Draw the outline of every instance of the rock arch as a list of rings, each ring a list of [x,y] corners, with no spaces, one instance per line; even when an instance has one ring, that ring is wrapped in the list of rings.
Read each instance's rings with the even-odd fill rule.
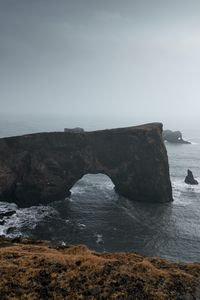
[[[45,204],[54,200],[62,198],[70,194],[70,190],[76,182],[86,174],[92,174],[101,173],[107,175],[113,182],[118,193],[128,198],[139,201],[167,202],[172,200],[172,191],[169,173],[168,159],[165,147],[162,138],[162,124],[158,123],[153,123],[140,126],[80,133],[66,132],[39,133],[35,134],[0,139],[0,200],[16,202],[20,206],[25,206],[36,205],[40,203]]]
[[[72,193],[76,193],[77,190],[83,192],[81,191],[88,193],[88,190],[92,192],[93,192],[94,185],[96,189],[97,190],[103,193],[103,191],[108,190],[113,191],[114,187],[115,187],[111,179],[111,178],[106,175],[101,173],[93,174],[87,173],[89,174],[86,174],[74,184],[70,191]]]

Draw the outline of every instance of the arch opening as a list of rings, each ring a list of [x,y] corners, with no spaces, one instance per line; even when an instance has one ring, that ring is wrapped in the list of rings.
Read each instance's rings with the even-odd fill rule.
[[[115,186],[111,178],[107,175],[103,173],[98,173],[94,174],[90,173],[87,173],[80,179],[76,181],[76,182],[70,190],[71,194],[81,194],[91,192],[91,193],[100,192],[106,192],[113,191],[115,187]]]

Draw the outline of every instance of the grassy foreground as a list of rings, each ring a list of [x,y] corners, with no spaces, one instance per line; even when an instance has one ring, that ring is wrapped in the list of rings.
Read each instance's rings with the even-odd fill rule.
[[[80,299],[106,299],[120,299],[167,300],[180,299],[191,300],[200,299],[200,264],[176,264],[160,258],[151,258],[132,253],[117,253],[111,254],[107,253],[101,254],[91,251],[85,245],[74,246],[58,247],[54,246],[47,242],[15,239],[15,240],[0,239],[0,299],[27,299],[31,300],[48,299],[67,299],[71,300]]]

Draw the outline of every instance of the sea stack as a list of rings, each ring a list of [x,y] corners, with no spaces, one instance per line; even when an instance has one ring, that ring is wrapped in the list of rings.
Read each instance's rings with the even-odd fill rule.
[[[194,185],[198,185],[198,181],[195,179],[194,178],[192,171],[188,169],[186,178],[185,179],[185,183],[187,184]]]

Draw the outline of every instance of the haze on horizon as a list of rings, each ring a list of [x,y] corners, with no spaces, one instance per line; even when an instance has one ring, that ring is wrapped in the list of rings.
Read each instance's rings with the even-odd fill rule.
[[[0,96],[1,114],[51,115],[56,114],[68,115],[81,117],[88,116],[96,117],[117,118],[124,120],[136,120],[140,122],[161,121],[168,125],[173,124],[190,127],[200,126],[199,114],[200,106],[200,2],[196,0],[100,0],[0,0]]]

